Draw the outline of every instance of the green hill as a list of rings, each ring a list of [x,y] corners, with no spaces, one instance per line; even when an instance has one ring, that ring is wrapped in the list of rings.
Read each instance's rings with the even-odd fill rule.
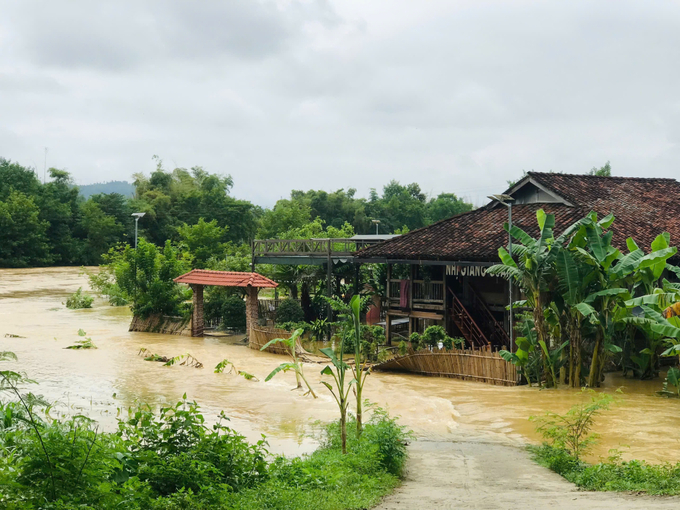
[[[132,197],[134,193],[134,186],[130,183],[126,181],[109,181],[111,182],[100,183],[96,183],[85,185],[80,185],[78,186],[80,193],[84,198],[88,198],[89,196],[101,193],[109,194],[110,193],[118,193],[126,197]]]

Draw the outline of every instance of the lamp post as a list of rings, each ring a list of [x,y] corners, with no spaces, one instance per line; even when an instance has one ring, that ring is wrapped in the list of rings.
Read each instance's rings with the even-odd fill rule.
[[[515,199],[511,195],[505,194],[498,194],[487,197],[492,200],[496,201],[508,208],[508,253],[512,259],[512,237],[510,233],[512,226],[512,203]],[[512,291],[513,287],[512,278],[509,281],[509,318],[510,340],[510,352],[513,352],[514,324],[513,326],[513,304]]]
[[[376,235],[379,235],[379,224],[382,222],[378,219],[373,219],[372,222],[375,225],[376,229]]]
[[[138,235],[138,223],[139,219],[143,217],[146,214],[142,212],[138,212],[136,213],[132,213],[132,215],[135,219],[135,250],[137,249]]]
[[[135,219],[135,245],[134,243],[135,251],[134,264],[135,286],[134,303],[136,306],[137,288],[137,255],[138,233],[138,223],[139,219],[143,217],[146,214],[142,212],[138,212],[136,213],[132,213],[132,215]]]

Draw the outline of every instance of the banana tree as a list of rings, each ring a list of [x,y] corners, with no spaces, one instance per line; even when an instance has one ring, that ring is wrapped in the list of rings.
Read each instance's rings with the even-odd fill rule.
[[[265,351],[268,347],[277,343],[283,343],[288,349],[292,362],[283,363],[277,367],[265,378],[265,383],[270,380],[279,372],[286,372],[292,370],[295,372],[297,385],[296,389],[302,388],[303,380],[308,390],[304,395],[311,394],[315,399],[317,397],[304,375],[303,369],[303,365],[299,360],[297,356],[297,343],[298,339],[303,333],[303,329],[296,329],[288,339],[278,338],[272,340],[266,343],[260,350]]]
[[[338,313],[339,323],[341,327],[340,344],[337,356],[332,347],[320,349],[320,352],[329,358],[332,364],[323,368],[320,374],[331,376],[334,384],[332,385],[326,381],[321,381],[331,393],[339,407],[340,415],[341,443],[343,455],[346,453],[346,444],[347,434],[346,425],[349,400],[349,393],[353,385],[358,383],[356,377],[347,383],[347,374],[353,375],[353,370],[343,359],[346,339],[353,337],[356,350],[361,348],[360,325],[358,321],[361,305],[361,299],[358,295],[351,298],[349,306],[337,298],[326,298],[329,305]],[[355,365],[361,359],[360,355],[355,361]],[[360,402],[356,410],[361,411]],[[361,396],[361,390],[357,395]]]
[[[550,303],[550,288],[555,279],[554,268],[554,261],[559,248],[580,228],[582,221],[572,225],[558,238],[554,237],[555,218],[554,214],[546,214],[543,209],[539,209],[536,214],[539,231],[539,236],[535,239],[530,236],[523,230],[514,224],[511,229],[506,222],[503,227],[519,244],[513,243],[513,253],[517,258],[517,262],[511,257],[506,249],[502,247],[497,250],[502,264],[493,265],[487,270],[487,274],[496,275],[515,283],[520,287],[526,298],[528,305],[533,309],[533,316],[538,342],[542,341],[550,348],[549,338],[543,309]],[[557,382],[550,369],[548,357],[544,354],[543,361],[546,380],[548,386],[555,386]]]
[[[517,337],[515,340],[516,349],[514,353],[506,350],[499,351],[499,355],[505,360],[517,366],[521,376],[530,384],[534,381],[540,384],[541,380],[540,357],[539,351],[537,350],[538,342],[533,320],[529,318],[521,321],[521,330],[522,336]]]
[[[568,382],[571,387],[581,387],[581,370],[583,355],[583,345],[582,324],[584,317],[576,308],[579,303],[583,302],[590,293],[597,274],[591,267],[575,257],[571,250],[566,248],[561,248],[557,254],[555,264],[557,276],[557,288],[561,295],[555,295],[555,301],[562,310],[566,320],[565,332],[569,342],[568,367]]]

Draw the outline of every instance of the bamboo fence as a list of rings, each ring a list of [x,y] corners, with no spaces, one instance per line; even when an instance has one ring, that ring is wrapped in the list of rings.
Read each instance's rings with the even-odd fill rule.
[[[144,319],[138,316],[134,316],[130,325],[129,331],[142,332],[148,332],[186,336],[191,336],[191,320],[186,318],[161,315],[157,314]]]
[[[428,350],[412,351],[404,356],[399,356],[374,366],[372,370],[404,372],[433,376],[446,377],[483,382],[496,385],[510,386],[517,385],[519,380],[516,366],[504,360],[497,352],[484,347],[477,349],[473,349]]]

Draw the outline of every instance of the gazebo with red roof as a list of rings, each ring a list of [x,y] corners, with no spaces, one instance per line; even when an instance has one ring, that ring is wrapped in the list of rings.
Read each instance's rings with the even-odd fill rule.
[[[252,327],[258,321],[258,293],[260,288],[277,288],[277,283],[257,273],[251,272],[234,272],[195,269],[174,279],[175,282],[188,284],[193,289],[192,336],[202,336],[204,329],[203,298],[203,288],[207,285],[227,287],[235,287],[246,288],[246,326],[249,336]]]

